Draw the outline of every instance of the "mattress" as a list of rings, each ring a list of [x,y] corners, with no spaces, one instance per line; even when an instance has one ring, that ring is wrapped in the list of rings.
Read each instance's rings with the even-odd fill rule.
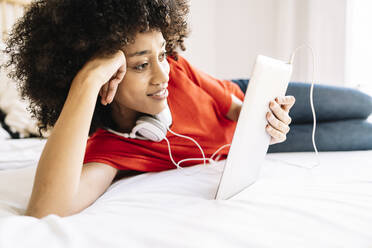
[[[298,247],[372,247],[372,151],[332,152],[319,152],[320,164],[312,169],[305,168],[317,161],[314,153],[276,153],[267,155],[263,164],[258,181],[230,200],[213,200],[224,164],[223,160],[212,166],[198,165],[180,170],[176,169],[162,172],[150,173],[127,177],[113,183],[103,195],[93,204],[78,214],[63,218],[53,214],[40,219],[23,216],[32,188],[38,158],[46,141],[34,139],[25,139],[19,142],[12,140],[0,141],[0,144],[10,143],[16,150],[1,147],[1,155],[9,159],[10,163],[2,162],[6,170],[0,170],[0,247],[111,247]],[[247,166],[254,162],[246,159]],[[10,168],[13,163],[17,168]]]

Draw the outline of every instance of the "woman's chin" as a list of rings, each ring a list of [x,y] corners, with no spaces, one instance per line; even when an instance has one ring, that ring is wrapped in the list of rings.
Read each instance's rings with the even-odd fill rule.
[[[165,99],[164,101],[153,109],[151,109],[151,111],[145,113],[152,115],[156,115],[163,111],[167,106],[167,102]]]

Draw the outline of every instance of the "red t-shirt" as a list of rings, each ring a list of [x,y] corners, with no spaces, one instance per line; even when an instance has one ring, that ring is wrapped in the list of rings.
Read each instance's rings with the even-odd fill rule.
[[[236,124],[236,122],[230,120],[225,117],[230,107],[232,101],[231,94],[233,94],[243,101],[245,95],[236,84],[227,80],[219,80],[191,66],[183,57],[179,56],[177,61],[170,57],[166,58],[170,65],[170,70],[168,86],[169,95],[167,100],[172,116],[173,121],[170,129],[177,133],[191,137],[197,141],[202,148],[206,157],[210,157],[217,149],[223,145],[231,143]],[[84,163],[93,162],[98,162],[107,164],[121,170],[154,171],[159,171],[176,168],[169,156],[168,146],[166,141],[157,142],[127,138],[115,134],[103,129],[98,129],[88,140],[85,154]],[[177,162],[187,158],[202,158],[202,154],[196,145],[191,141],[168,132],[166,136],[170,142],[173,159]],[[203,163],[199,161],[186,161],[180,166],[188,166]],[[222,158],[226,158],[229,149],[227,147],[220,152]]]

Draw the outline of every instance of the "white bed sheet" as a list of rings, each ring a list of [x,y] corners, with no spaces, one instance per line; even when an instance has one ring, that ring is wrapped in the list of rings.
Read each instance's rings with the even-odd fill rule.
[[[18,216],[24,212],[31,191],[37,160],[30,166],[30,160],[26,161],[23,168],[0,171],[0,248],[35,247],[199,247],[366,247],[372,248],[372,151],[356,151],[352,152],[320,152],[321,165],[311,170],[289,165],[279,161],[302,162],[307,163],[315,161],[314,153],[287,153],[269,154],[262,168],[259,181],[229,201],[212,201],[224,162],[219,163],[214,167],[196,166],[179,171],[173,170],[157,173],[148,173],[120,180],[116,182],[92,205],[80,213],[73,216],[62,218],[55,215],[50,215],[40,220],[32,217]],[[39,143],[39,150],[44,144]]]
[[[39,159],[43,148],[45,146],[47,139],[29,138],[25,138],[23,139],[0,139],[0,170],[21,168],[24,167],[35,165]]]
[[[7,131],[1,127],[1,124],[0,126],[0,141],[2,140],[11,138],[11,137]]]

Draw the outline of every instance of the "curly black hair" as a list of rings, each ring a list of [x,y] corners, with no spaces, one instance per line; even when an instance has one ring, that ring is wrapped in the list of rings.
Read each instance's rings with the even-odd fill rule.
[[[177,47],[185,51],[184,40],[189,34],[187,22],[187,16],[189,12],[189,5],[187,0],[40,0],[32,2],[26,10],[24,16],[15,23],[7,40],[5,52],[10,58],[4,66],[12,69],[8,76],[16,81],[22,98],[28,100],[29,104],[28,109],[32,117],[37,119],[39,132],[42,138],[42,132],[54,126],[61,112],[73,79],[77,73],[90,58],[99,54],[112,54],[126,45],[133,42],[136,33],[151,30],[157,30],[161,31],[166,41],[166,47],[167,55],[177,59]],[[109,108],[102,105],[98,96],[89,132],[90,137],[99,127],[110,126]]]

